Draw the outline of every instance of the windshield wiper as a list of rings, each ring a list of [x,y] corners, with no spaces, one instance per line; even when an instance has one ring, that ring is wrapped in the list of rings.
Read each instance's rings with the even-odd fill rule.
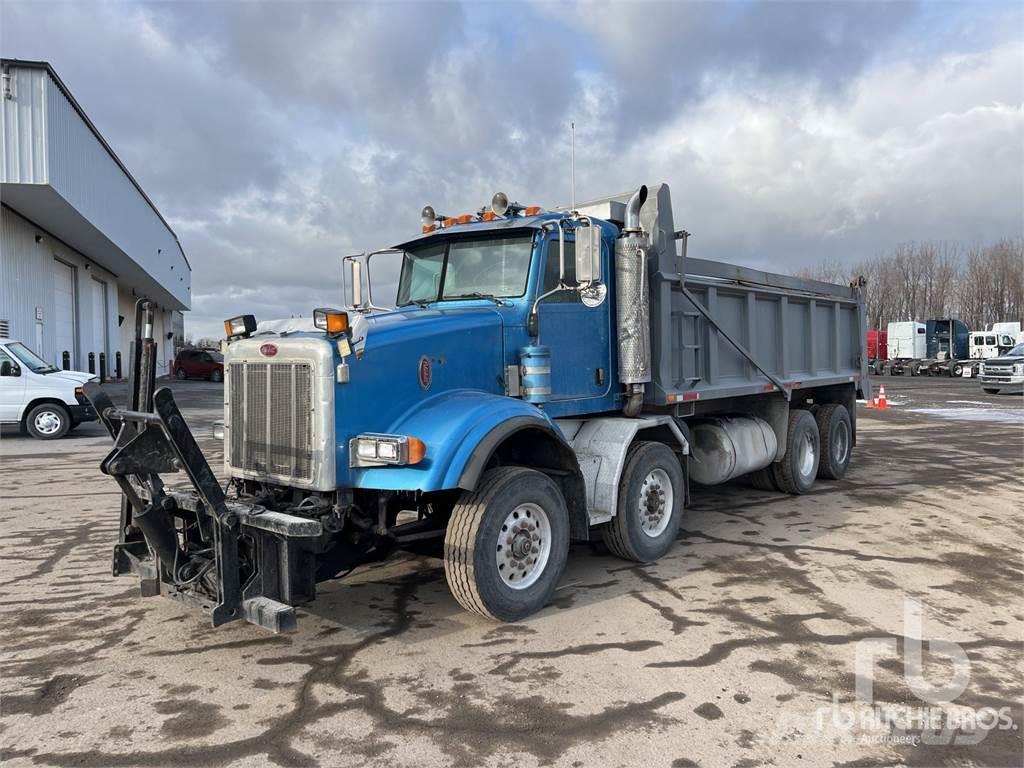
[[[422,308],[436,300],[432,299],[412,299],[402,304],[398,305],[400,307],[406,307],[411,305],[415,305]]]
[[[497,306],[504,306],[508,303],[493,295],[481,293],[482,292],[471,292],[466,294],[448,295],[444,296],[444,300],[462,299],[473,298],[493,301]]]

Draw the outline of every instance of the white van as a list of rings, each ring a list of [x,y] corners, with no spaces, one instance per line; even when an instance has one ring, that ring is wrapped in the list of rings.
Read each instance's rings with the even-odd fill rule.
[[[82,386],[96,377],[90,373],[58,369],[46,362],[20,342],[0,337],[0,423],[17,425],[37,439],[55,439],[63,436],[80,423],[96,419],[96,413],[85,397]]]

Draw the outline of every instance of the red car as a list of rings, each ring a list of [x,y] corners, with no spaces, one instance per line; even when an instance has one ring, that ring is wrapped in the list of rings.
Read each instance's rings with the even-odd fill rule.
[[[223,356],[219,351],[196,349],[186,349],[179,352],[174,362],[173,370],[177,379],[182,380],[193,378],[208,379],[215,382],[223,382]]]

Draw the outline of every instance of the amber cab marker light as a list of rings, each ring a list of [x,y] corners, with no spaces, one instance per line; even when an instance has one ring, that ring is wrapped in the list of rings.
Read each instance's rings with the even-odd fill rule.
[[[347,313],[341,310],[324,308],[318,308],[313,311],[314,322],[314,326],[325,331],[330,335],[335,335],[343,333],[349,329],[349,319]]]
[[[492,211],[486,211],[481,216],[481,220],[487,222],[493,221],[498,218],[497,214]]]
[[[524,214],[527,216],[534,216],[540,213],[542,209],[540,206],[530,206],[525,209]]]
[[[408,464],[418,464],[425,457],[425,445],[423,441],[414,437],[408,437]]]

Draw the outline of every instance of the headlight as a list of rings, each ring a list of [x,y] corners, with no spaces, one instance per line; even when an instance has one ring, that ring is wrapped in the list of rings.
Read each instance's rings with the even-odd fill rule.
[[[350,442],[350,465],[354,467],[362,467],[388,465],[409,465],[418,463],[425,457],[425,444],[417,438],[408,436],[367,434],[355,437]]]
[[[1024,364],[1015,364],[1013,368],[1015,375],[1024,375]]]
[[[985,374],[986,370],[985,364],[981,363],[979,367],[979,374],[981,375]]]

